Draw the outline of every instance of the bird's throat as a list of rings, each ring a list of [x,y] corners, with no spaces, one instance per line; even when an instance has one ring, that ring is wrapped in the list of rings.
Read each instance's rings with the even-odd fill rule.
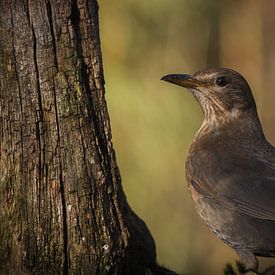
[[[195,136],[194,141],[196,142],[201,139],[209,139],[224,138],[225,136],[229,139],[233,138],[237,136],[240,138],[245,139],[249,138],[250,139],[265,140],[264,134],[256,111],[247,112],[243,112],[236,110],[231,110],[231,112],[226,113],[218,114],[214,112],[205,113],[204,119],[202,124]]]

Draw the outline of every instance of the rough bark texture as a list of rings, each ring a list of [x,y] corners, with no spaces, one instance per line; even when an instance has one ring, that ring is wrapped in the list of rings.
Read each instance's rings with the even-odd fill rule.
[[[0,170],[0,269],[2,273],[35,273],[144,274],[159,274],[169,272],[157,266],[154,242],[144,222],[135,215],[128,205],[121,186],[121,181],[111,140],[111,132],[104,94],[104,84],[98,27],[98,6],[96,0],[85,1],[81,0],[0,0]]]

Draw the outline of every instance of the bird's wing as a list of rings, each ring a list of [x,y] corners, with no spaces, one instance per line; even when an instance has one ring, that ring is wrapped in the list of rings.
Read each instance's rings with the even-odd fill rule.
[[[258,160],[250,160],[246,162],[241,161],[239,164],[238,161],[232,166],[232,162],[230,166],[235,168],[228,169],[225,165],[221,164],[222,169],[217,169],[214,171],[206,171],[203,173],[198,173],[190,182],[193,187],[200,193],[209,198],[215,200],[229,208],[260,219],[275,220],[275,168]]]

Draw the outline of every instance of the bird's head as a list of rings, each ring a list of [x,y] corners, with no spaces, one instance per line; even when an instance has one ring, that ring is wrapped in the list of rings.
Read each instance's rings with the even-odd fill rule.
[[[256,109],[255,102],[249,86],[245,79],[237,72],[230,69],[220,68],[197,71],[194,75],[180,74],[170,74],[160,78],[163,80],[189,89],[194,95],[201,105],[205,115],[205,119],[207,120],[219,122],[232,120],[243,116],[247,113],[254,112]]]

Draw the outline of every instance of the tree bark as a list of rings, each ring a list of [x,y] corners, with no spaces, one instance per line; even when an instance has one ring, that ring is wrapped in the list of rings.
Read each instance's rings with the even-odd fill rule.
[[[170,272],[157,266],[154,240],[145,224],[130,208],[122,189],[120,176],[116,161],[111,139],[111,132],[104,94],[104,84],[98,25],[98,5],[96,0],[19,0],[0,0],[0,169],[0,271],[6,274],[54,273],[73,274],[162,274]]]

